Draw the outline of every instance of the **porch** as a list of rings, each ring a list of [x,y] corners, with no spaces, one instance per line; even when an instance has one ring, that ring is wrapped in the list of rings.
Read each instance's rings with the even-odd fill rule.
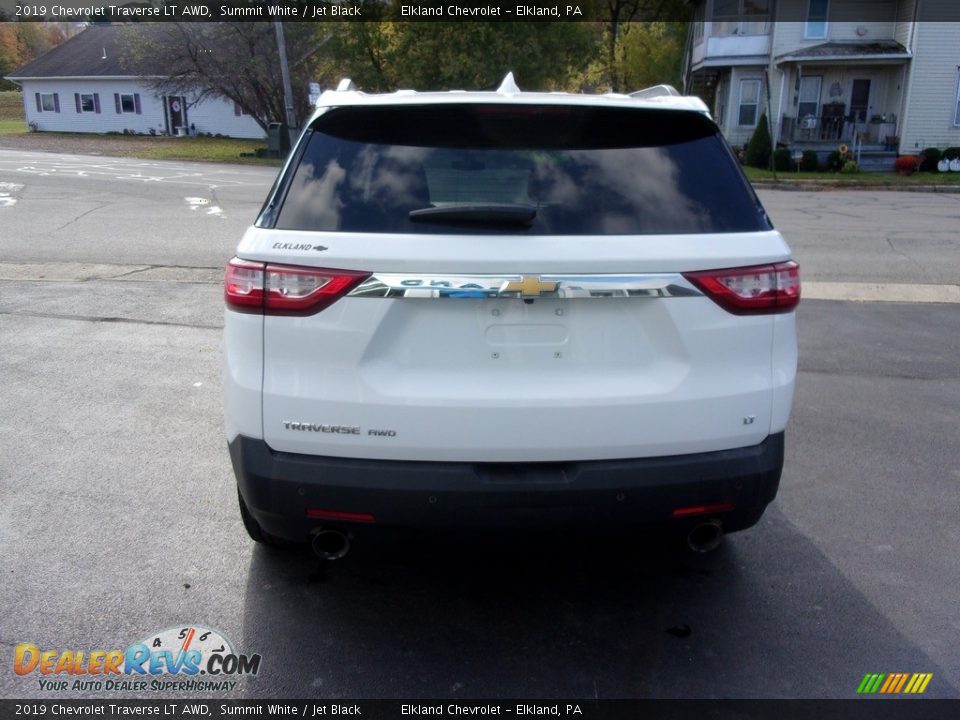
[[[841,143],[847,144],[849,149],[862,172],[888,172],[893,171],[895,161],[898,155],[897,150],[884,144],[850,141],[818,140],[800,140],[789,142],[781,139],[781,145],[788,145],[792,152],[798,152],[811,150],[817,153],[819,165],[824,165],[832,152],[837,151]]]
[[[899,144],[899,118],[903,111],[905,82],[909,53],[895,41],[867,43],[827,43],[805,49],[777,59],[776,64],[782,73],[781,93],[778,104],[780,115],[774,131],[776,141],[792,146],[825,143],[835,150],[837,145],[862,146],[862,152],[895,152]]]

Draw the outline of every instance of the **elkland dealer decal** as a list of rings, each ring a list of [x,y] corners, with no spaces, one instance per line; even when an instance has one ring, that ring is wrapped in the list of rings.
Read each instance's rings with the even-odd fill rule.
[[[126,650],[114,649],[76,650],[42,649],[31,643],[19,643],[14,650],[13,672],[23,677],[38,674],[39,689],[43,691],[221,691],[232,691],[238,684],[237,677],[257,675],[262,657],[258,654],[245,655],[236,653],[231,643],[218,631],[198,626],[186,626],[164,630],[129,646]]]

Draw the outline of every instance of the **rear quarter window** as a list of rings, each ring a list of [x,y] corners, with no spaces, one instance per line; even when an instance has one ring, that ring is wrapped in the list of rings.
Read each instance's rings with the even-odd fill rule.
[[[693,112],[591,107],[463,104],[451,105],[334,108],[318,118],[304,138],[295,170],[278,191],[280,209],[266,222],[280,229],[369,233],[499,233],[545,235],[623,235],[751,232],[771,229],[768,219],[724,140],[710,120]]]

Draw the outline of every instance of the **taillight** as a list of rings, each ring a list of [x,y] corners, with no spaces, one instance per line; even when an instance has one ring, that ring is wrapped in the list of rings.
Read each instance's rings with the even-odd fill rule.
[[[233,258],[227,265],[224,286],[225,301],[228,307],[236,311],[254,313],[263,313],[263,275],[265,264]]]
[[[685,277],[725,310],[737,315],[779,313],[790,311],[798,305],[800,298],[800,281],[799,266],[794,260],[780,263],[728,269],[683,273]]]
[[[235,258],[227,265],[225,281],[225,300],[228,307],[236,311],[274,315],[287,315],[302,316],[316,313],[331,305],[370,276],[369,272],[291,266],[248,261]]]

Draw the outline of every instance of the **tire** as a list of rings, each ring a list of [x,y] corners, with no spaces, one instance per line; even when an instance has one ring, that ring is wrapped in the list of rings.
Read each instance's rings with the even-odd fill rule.
[[[245,528],[250,538],[260,544],[276,548],[289,548],[295,544],[290,541],[286,540],[273,535],[264,530],[261,526],[250,513],[243,498],[238,489],[238,498],[241,517]]]

